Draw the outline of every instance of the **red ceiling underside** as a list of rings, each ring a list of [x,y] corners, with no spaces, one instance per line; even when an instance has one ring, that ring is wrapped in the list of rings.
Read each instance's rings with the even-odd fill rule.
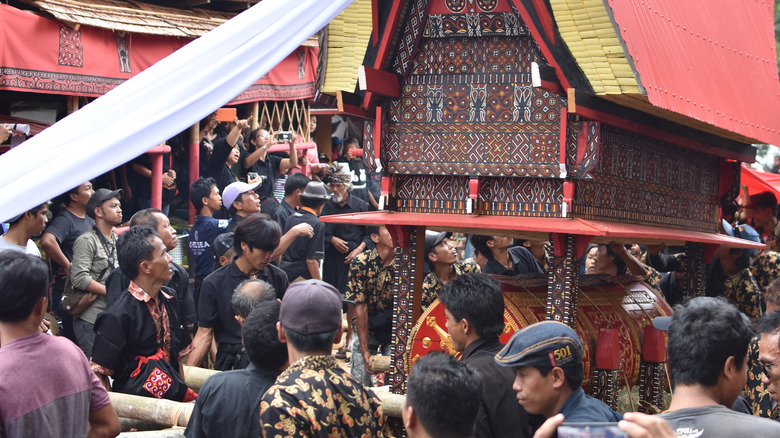
[[[377,225],[423,226],[434,229],[450,229],[466,232],[473,230],[491,230],[529,234],[563,233],[588,236],[592,236],[595,242],[608,242],[612,241],[641,243],[664,242],[671,244],[678,244],[686,241],[735,247],[764,248],[763,244],[735,238],[725,235],[675,229],[588,220],[576,218],[549,218],[502,216],[439,214],[378,211],[374,212],[325,216],[321,217],[322,222]],[[539,236],[546,241],[549,236]]]
[[[775,197],[780,199],[780,174],[770,173],[752,169],[742,165],[741,172],[741,184],[747,186],[749,194],[754,194],[766,191],[769,191],[775,194]]]
[[[652,104],[767,143],[780,145],[780,96],[774,34],[774,2],[721,0],[699,1],[664,0],[644,0],[640,2],[617,0],[609,0],[617,24]]]

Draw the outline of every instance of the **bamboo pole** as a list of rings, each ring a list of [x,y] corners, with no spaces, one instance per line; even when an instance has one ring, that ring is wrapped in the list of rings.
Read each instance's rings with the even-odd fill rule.
[[[182,438],[185,436],[183,427],[182,429],[168,429],[153,431],[129,432],[124,432],[118,435],[119,438]]]
[[[184,367],[184,379],[187,386],[197,392],[200,390],[207,379],[215,374],[219,373],[220,371],[185,365]]]
[[[169,400],[144,397],[114,392],[109,392],[111,403],[118,416],[128,418],[153,422],[161,425],[186,427],[193,410],[195,404],[187,403],[180,403]]]
[[[371,369],[378,373],[387,372],[390,370],[390,365],[391,363],[390,356],[375,355],[370,357],[370,363]]]

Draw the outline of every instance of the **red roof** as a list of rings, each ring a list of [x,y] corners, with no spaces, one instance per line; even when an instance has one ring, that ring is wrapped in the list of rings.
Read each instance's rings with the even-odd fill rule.
[[[780,174],[776,174],[753,169],[743,165],[741,168],[741,184],[747,186],[750,195],[766,191],[774,193],[776,198],[780,198]]]
[[[609,0],[614,16],[650,102],[654,105],[763,142],[780,145],[780,86],[775,48],[774,23],[774,1],[740,1],[726,0],[703,2],[672,0],[643,0],[639,2],[616,0]]]
[[[324,216],[320,218],[323,222],[371,225],[390,225],[425,226],[432,229],[481,234],[496,234],[502,231],[515,236],[533,239],[548,240],[550,233],[561,233],[592,236],[594,243],[622,242],[629,243],[665,243],[675,245],[688,241],[732,247],[757,248],[764,248],[764,244],[753,242],[724,235],[685,230],[570,218],[546,218],[530,217],[442,214],[377,211],[373,212]]]

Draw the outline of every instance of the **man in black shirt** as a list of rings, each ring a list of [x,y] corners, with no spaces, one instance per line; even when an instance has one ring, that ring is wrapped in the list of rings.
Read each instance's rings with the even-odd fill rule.
[[[257,129],[251,132],[249,146],[250,152],[245,153],[241,158],[242,168],[242,174],[248,178],[249,172],[255,172],[262,181],[262,185],[258,190],[258,194],[261,202],[267,198],[273,196],[273,192],[275,185],[277,172],[283,174],[289,169],[298,164],[298,155],[295,148],[295,135],[293,134],[288,141],[289,149],[289,158],[283,158],[274,155],[268,154],[268,149],[272,142],[270,134],[264,129]]]
[[[281,233],[277,223],[264,214],[254,214],[243,220],[236,229],[234,236],[234,246],[237,256],[231,263],[216,270],[204,279],[198,302],[198,329],[193,343],[194,349],[188,360],[188,365],[197,366],[202,362],[211,345],[212,339],[216,339],[218,348],[214,367],[221,370],[233,369],[236,353],[241,351],[241,337],[240,326],[231,303],[233,292],[242,281],[252,278],[260,279],[272,285],[279,297],[283,296],[288,284],[287,275],[280,269],[270,263],[272,254],[279,244]]]
[[[235,124],[226,137],[215,140],[212,154],[208,160],[206,176],[215,179],[220,192],[231,183],[237,180],[236,175],[231,171],[230,167],[239,161],[240,156],[239,143],[241,136],[241,132],[248,127],[248,120],[236,120]]]
[[[280,267],[284,270],[291,281],[298,279],[321,279],[319,263],[324,254],[324,244],[325,228],[323,223],[318,218],[325,203],[331,197],[323,183],[311,181],[300,196],[302,207],[295,213],[287,219],[285,227],[288,231],[300,224],[309,224],[314,231],[309,239],[304,236],[296,238],[289,246],[285,252]]]
[[[494,361],[494,357],[503,347],[499,340],[504,328],[504,304],[502,292],[494,279],[484,274],[465,274],[455,278],[445,286],[439,297],[445,307],[446,323],[451,339],[453,350],[462,353],[461,360],[475,370],[482,387],[482,400],[479,407],[474,437],[531,437],[531,430],[528,423],[528,415],[524,408],[517,403],[516,393],[512,388],[515,376],[512,369],[500,366]]]
[[[261,211],[260,202],[258,196],[255,190],[260,183],[256,182],[251,184],[237,181],[230,184],[222,190],[222,199],[224,205],[228,210],[231,221],[227,228],[226,232],[234,232],[239,223],[245,218],[250,215]]]
[[[301,207],[301,200],[300,196],[308,184],[312,179],[300,173],[289,175],[286,181],[284,189],[285,196],[273,215],[283,230],[285,227],[287,218],[294,214],[297,209]]]
[[[494,274],[510,276],[519,274],[532,273],[543,273],[536,260],[529,250],[523,246],[512,246],[513,241],[512,238],[500,236],[473,235],[470,240],[475,249],[481,254],[485,256],[488,260],[482,267],[482,272],[488,274]]]

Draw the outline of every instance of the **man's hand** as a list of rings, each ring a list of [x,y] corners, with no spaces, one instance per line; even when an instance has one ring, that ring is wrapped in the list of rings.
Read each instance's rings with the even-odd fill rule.
[[[2,124],[1,126],[0,124],[0,144],[5,142],[12,134],[12,131],[10,127],[6,124]]]
[[[298,237],[309,237],[309,238],[313,237],[313,230],[312,226],[306,223],[302,223],[290,228],[296,232]]]
[[[637,412],[629,412],[624,415],[624,419],[618,423],[618,427],[625,432],[632,438],[674,438],[678,437],[665,420],[659,417]]]
[[[361,353],[364,363],[365,371],[370,374],[375,374],[375,371],[372,369],[371,364],[370,358],[371,356],[368,350],[363,348],[362,343],[361,345]]]
[[[331,243],[336,249],[338,251],[343,254],[346,254],[348,251],[348,247],[345,241],[341,239],[334,236],[334,237],[331,238]]]
[[[169,173],[165,173],[162,177],[162,182],[164,187],[171,187],[174,185],[174,181],[175,181],[174,177],[171,177]]]
[[[50,329],[51,324],[48,320],[44,318],[41,323],[40,322],[39,329],[40,331],[45,333],[46,332]]]
[[[362,251],[359,246],[358,248],[349,253],[345,259],[345,264],[350,264],[353,258],[360,254]]]

